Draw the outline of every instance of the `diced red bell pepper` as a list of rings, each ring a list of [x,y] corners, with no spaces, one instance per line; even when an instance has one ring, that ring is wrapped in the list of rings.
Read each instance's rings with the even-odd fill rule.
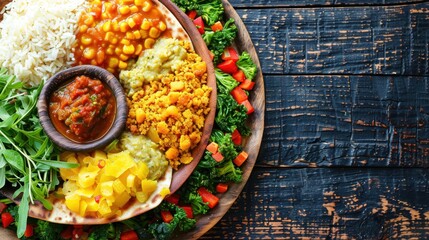
[[[228,60],[233,60],[235,62],[239,60],[239,56],[236,50],[232,47],[227,47],[224,51],[221,56],[221,59],[225,61]]]
[[[212,25],[211,28],[214,32],[219,31],[221,31],[223,28],[223,26],[221,22],[219,21],[218,21]]]
[[[34,230],[32,225],[28,224],[27,223],[26,229],[24,233],[24,236],[28,238],[33,236],[34,232],[33,230]]]
[[[221,70],[226,73],[233,74],[237,72],[238,70],[238,68],[236,64],[233,60],[229,59],[229,60],[224,61],[218,64],[217,67]]]
[[[208,204],[209,208],[213,208],[218,204],[219,200],[219,198],[214,195],[210,192],[204,187],[200,187],[197,191],[201,197],[203,201],[204,202]]]
[[[233,78],[239,82],[245,82],[243,81],[247,78],[246,77],[243,71],[239,69],[237,72],[232,75]]]
[[[240,145],[242,142],[242,137],[240,133],[236,128],[232,133],[232,140],[235,145]]]
[[[8,212],[3,212],[1,215],[2,224],[4,228],[7,228],[14,220],[13,216]]]
[[[128,231],[122,232],[120,238],[120,240],[138,240],[139,238],[137,234],[134,230],[130,230]]]
[[[95,202],[98,203],[99,203],[102,197],[101,195],[96,195],[94,198]]]
[[[218,152],[218,147],[219,147],[217,143],[215,142],[211,142],[211,143],[207,145],[206,150],[207,150],[211,153],[214,154]]]
[[[192,219],[193,217],[193,211],[191,206],[182,206],[181,208],[184,210],[187,216],[187,217]]]
[[[6,203],[0,202],[0,213],[2,213],[7,207],[7,205],[5,204]]]
[[[240,104],[248,99],[248,97],[246,93],[243,89],[238,86],[234,88],[231,92],[231,94],[236,101]]]
[[[188,10],[187,16],[192,20],[194,20],[195,19],[197,15],[197,11],[195,10],[190,10],[189,12]]]
[[[173,204],[178,205],[179,203],[180,196],[177,194],[172,194],[165,198],[165,202],[166,201]]]
[[[159,213],[161,213],[161,217],[163,221],[163,222],[168,223],[169,223],[173,220],[173,216],[170,211],[166,210],[164,210]]]
[[[242,152],[237,155],[237,156],[233,161],[234,164],[239,167],[247,160],[248,156],[247,152],[243,151]]]
[[[70,225],[68,226],[64,229],[61,231],[60,236],[63,239],[70,239],[74,236],[72,235],[73,233],[73,226]]]
[[[248,79],[246,79],[238,86],[241,88],[245,90],[249,90],[248,91],[252,90],[255,84],[256,83]]]
[[[202,16],[198,17],[195,19],[193,21],[198,30],[200,34],[204,34],[205,32],[204,27],[204,23],[202,17],[200,17]]]
[[[216,186],[216,191],[219,193],[225,193],[228,189],[228,184],[224,183],[218,183]]]
[[[74,227],[72,231],[72,238],[75,239],[80,239],[84,234],[83,226],[81,225],[74,225]]]
[[[221,162],[224,158],[224,156],[220,153],[222,152],[217,151],[219,152],[217,152],[213,154],[212,155],[213,159],[217,162]]]
[[[254,112],[254,108],[250,102],[249,100],[246,100],[241,103],[241,104],[245,106],[247,110],[247,114],[250,114]]]

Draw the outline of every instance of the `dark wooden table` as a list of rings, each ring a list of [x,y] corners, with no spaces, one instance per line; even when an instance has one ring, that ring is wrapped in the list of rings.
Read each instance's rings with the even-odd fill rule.
[[[245,24],[258,51],[264,76],[266,95],[266,106],[264,135],[259,156],[247,185],[233,206],[215,227],[205,234],[201,239],[286,239],[392,239],[429,238],[429,18],[429,3],[425,1],[387,0],[230,0]]]

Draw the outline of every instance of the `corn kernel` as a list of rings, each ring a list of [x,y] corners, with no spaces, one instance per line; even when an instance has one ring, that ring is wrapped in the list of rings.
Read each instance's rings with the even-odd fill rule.
[[[92,25],[94,22],[94,17],[92,15],[88,15],[88,17],[84,20],[84,24],[88,26],[92,26]]]
[[[143,6],[144,0],[134,0],[134,4],[137,6]]]
[[[106,67],[106,70],[112,73],[115,73],[115,69],[113,68],[108,67],[107,69]]]
[[[119,23],[115,20],[113,20],[112,23],[112,27],[115,32],[119,31],[120,30]]]
[[[87,59],[91,59],[95,58],[96,52],[94,48],[85,48],[83,52],[83,56]]]
[[[90,65],[97,65],[97,61],[94,59],[93,58],[90,62]]]
[[[108,66],[111,68],[116,68],[118,66],[119,62],[120,61],[116,58],[110,58],[108,61]]]
[[[107,32],[105,35],[104,40],[107,41],[111,42],[112,44],[112,39],[114,38],[114,34],[111,32]]]
[[[105,52],[100,50],[101,51],[97,51],[96,59],[97,63],[97,65],[98,65],[102,64],[105,59]]]
[[[144,43],[144,45],[145,49],[152,48],[153,44],[154,46],[155,40],[151,38],[147,38]]]
[[[152,22],[146,19],[144,19],[141,25],[141,29],[144,30],[149,30],[152,25]]]
[[[87,31],[88,30],[88,26],[86,25],[82,25],[81,27],[80,25],[79,31],[82,33]]]
[[[119,63],[118,67],[121,69],[126,69],[128,65],[127,64],[127,63],[123,61],[119,61]]]
[[[101,14],[101,18],[104,19],[109,19],[110,18],[108,14],[109,13],[104,12]]]
[[[135,37],[133,33],[131,32],[127,32],[126,34],[126,38],[131,40],[135,39]]]
[[[122,39],[121,39],[120,43],[124,45],[129,45],[132,43],[130,41],[124,38]]]
[[[110,42],[112,44],[114,44],[118,43],[118,39],[119,38],[116,37],[112,38]]]
[[[163,32],[164,31],[165,31],[167,27],[165,23],[161,21],[160,21],[158,25],[159,30]]]
[[[111,21],[106,21],[103,25],[103,31],[105,32],[109,32],[111,29],[111,24],[112,26]]]
[[[82,35],[81,39],[80,40],[83,45],[90,45],[92,42],[92,38],[90,38],[90,37],[86,35]]]
[[[160,33],[160,32],[157,28],[153,27],[151,27],[149,31],[149,35],[151,38],[155,38],[155,39],[159,37]]]
[[[146,1],[146,2],[143,3],[142,9],[145,13],[146,12],[150,11],[152,7],[151,3],[150,3]]]
[[[125,15],[129,13],[130,13],[130,9],[129,6],[128,6],[124,5],[126,6],[121,6],[119,9],[120,14]]]
[[[130,28],[134,28],[136,25],[136,24],[133,18],[129,18],[126,20]]]
[[[149,37],[149,35],[148,30],[140,30],[141,39],[142,37],[144,39]]]
[[[124,54],[120,54],[119,58],[121,59],[119,60],[126,61],[130,58],[128,56]]]
[[[134,38],[136,39],[140,39],[141,38],[141,34],[139,30],[135,30],[137,31],[133,31]]]
[[[140,55],[141,51],[142,53],[143,48],[144,47],[140,44],[139,44],[136,46],[135,55]]]
[[[130,7],[130,9],[131,13],[135,13],[139,11],[138,7],[134,5]]]
[[[122,49],[120,47],[116,47],[115,50],[115,54],[119,56],[122,52]]]
[[[128,31],[129,30],[129,26],[127,22],[123,21],[119,24],[120,31],[124,33]]]
[[[106,53],[109,55],[113,55],[114,53],[114,46],[113,48],[109,47],[108,49],[107,47]]]
[[[130,55],[134,53],[135,52],[135,48],[134,46],[130,44],[131,45],[124,45],[123,48],[123,53]]]

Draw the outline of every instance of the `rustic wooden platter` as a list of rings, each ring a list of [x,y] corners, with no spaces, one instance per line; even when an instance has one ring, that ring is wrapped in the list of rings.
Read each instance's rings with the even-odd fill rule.
[[[264,82],[258,55],[246,27],[240,17],[232,6],[227,0],[223,0],[226,18],[233,18],[238,28],[238,34],[235,42],[235,46],[239,52],[247,51],[258,66],[258,73],[255,79],[256,84],[250,95],[250,100],[256,111],[251,116],[248,123],[251,129],[251,136],[244,141],[244,149],[249,155],[248,160],[242,165],[243,177],[243,181],[238,184],[232,184],[226,193],[219,196],[220,200],[218,206],[205,215],[197,218],[196,228],[192,231],[175,236],[175,239],[197,239],[213,227],[226,213],[237,199],[248,180],[257,159],[263,135],[264,127],[265,101],[265,93]]]
[[[203,216],[198,217],[196,227],[193,231],[183,233],[175,237],[182,237],[185,239],[196,239],[200,237],[216,224],[224,215],[229,209],[238,197],[248,180],[257,159],[263,135],[264,127],[265,101],[265,94],[264,81],[258,56],[249,34],[245,26],[240,17],[230,3],[226,0],[222,0],[225,8],[225,17],[234,19],[238,29],[238,34],[236,39],[234,45],[239,52],[248,52],[258,68],[258,73],[255,79],[256,84],[249,97],[249,99],[255,109],[254,113],[249,117],[248,123],[251,129],[251,136],[243,140],[244,149],[249,155],[248,160],[242,165],[243,179],[241,183],[231,185],[227,193],[219,195],[220,201],[218,206],[207,214]],[[12,239],[16,238],[15,233],[4,229],[0,229],[0,239]],[[0,0],[0,10],[10,1],[8,0]],[[3,16],[0,13],[0,22]]]

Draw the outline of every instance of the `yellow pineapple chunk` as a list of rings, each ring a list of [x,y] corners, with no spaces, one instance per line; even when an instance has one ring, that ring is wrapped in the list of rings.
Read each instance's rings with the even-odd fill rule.
[[[94,153],[94,154],[93,158],[98,160],[101,159],[107,159],[107,157],[106,153],[100,150],[96,150]]]
[[[140,192],[136,192],[136,197],[138,201],[142,203],[147,201],[149,197],[149,195],[147,193],[139,191]]]
[[[140,161],[138,162],[137,162],[135,166],[130,169],[131,173],[135,175],[141,180],[146,179],[149,173],[149,169],[145,163]]]
[[[95,179],[99,171],[99,167],[95,166],[90,165],[90,166],[82,168],[79,173],[78,176],[77,183],[79,187],[86,188],[90,187],[95,183]]]
[[[88,204],[85,200],[81,200],[80,203],[80,208],[79,213],[81,216],[85,216],[86,214],[86,212]]]
[[[105,197],[112,196],[113,192],[113,182],[115,181],[110,181],[106,182],[102,182],[100,186],[100,189],[101,195]]]
[[[106,200],[104,199],[100,201],[99,206],[98,213],[100,213],[102,217],[104,217],[109,214],[111,213],[111,209],[108,205]]]
[[[129,152],[125,151],[117,153],[109,154],[108,155],[110,161],[111,159],[111,162],[105,166],[105,174],[109,176],[118,177],[135,164],[133,159],[129,153]]]
[[[65,203],[67,207],[68,208],[72,211],[76,213],[79,213],[80,207],[80,203],[81,197],[79,195],[75,194],[70,194],[72,195],[67,195],[65,198]]]
[[[116,195],[115,201],[114,204],[116,206],[119,208],[121,208],[128,202],[131,197],[126,191],[125,191],[120,194]]]
[[[143,192],[150,196],[156,189],[157,187],[157,182],[154,180],[145,179],[141,181],[142,192]]]
[[[80,189],[76,190],[76,194],[82,197],[89,198],[91,198],[92,197],[94,193],[94,189],[90,188],[78,188]]]
[[[88,205],[87,206],[86,211],[90,212],[94,212],[98,211],[99,207],[99,203],[96,202],[94,198],[91,198],[86,200]]]
[[[126,192],[126,187],[119,179],[115,179],[117,180],[114,180],[113,184],[113,188],[114,192],[118,194],[122,194],[125,190]]]

